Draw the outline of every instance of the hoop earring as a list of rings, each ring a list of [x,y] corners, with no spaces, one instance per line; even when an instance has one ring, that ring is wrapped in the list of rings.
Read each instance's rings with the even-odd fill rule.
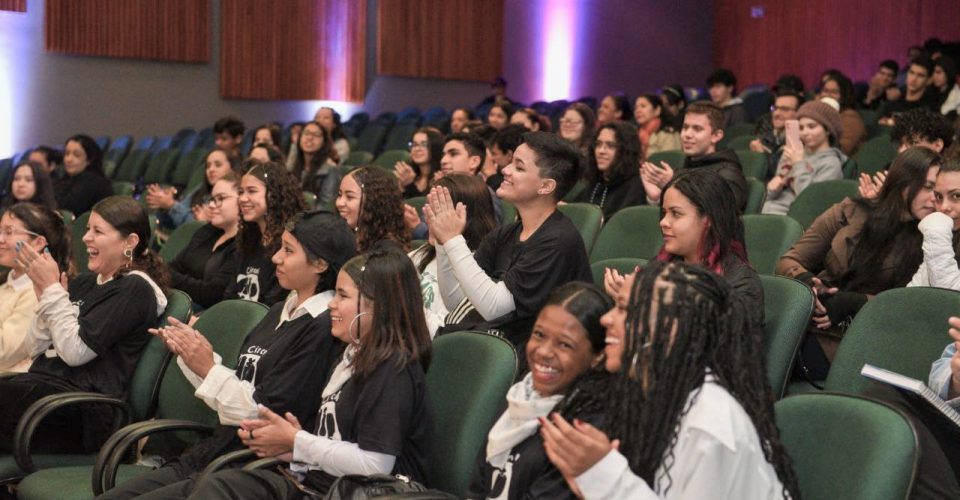
[[[124,248],[123,253],[124,257],[128,259],[127,263],[125,264],[125,268],[129,270],[132,265],[133,259],[133,250],[129,248]]]
[[[357,322],[361,316],[371,314],[368,312],[361,312],[356,314],[348,327],[348,334],[353,344],[358,345],[360,344],[359,331],[359,326],[357,336],[354,336],[353,331],[353,327]]]

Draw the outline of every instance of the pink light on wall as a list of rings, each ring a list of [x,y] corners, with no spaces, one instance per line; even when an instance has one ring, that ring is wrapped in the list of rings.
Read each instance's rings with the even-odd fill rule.
[[[573,69],[576,64],[576,55],[573,48],[578,35],[577,31],[578,7],[582,2],[575,0],[541,0],[543,16],[543,44],[541,48],[543,69],[541,73],[542,83],[542,99],[549,101],[569,98],[573,95],[572,81]]]

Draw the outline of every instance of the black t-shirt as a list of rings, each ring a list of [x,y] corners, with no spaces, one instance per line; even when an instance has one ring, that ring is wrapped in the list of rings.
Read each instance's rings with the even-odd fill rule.
[[[311,429],[320,403],[320,397],[329,372],[338,361],[344,344],[330,334],[330,316],[328,310],[315,318],[307,314],[286,322],[277,328],[284,304],[275,304],[245,339],[237,361],[235,373],[240,380],[250,382],[255,386],[254,400],[281,415],[290,412],[296,416],[304,428]],[[219,425],[212,437],[201,441],[179,461],[194,470],[200,470],[217,456],[243,447],[236,435],[236,426]]]
[[[392,358],[380,364],[366,380],[360,382],[354,377],[347,381],[342,388],[322,401],[314,430],[317,435],[334,440],[357,443],[361,450],[396,456],[396,461],[392,474],[401,474],[423,483],[427,476],[427,468],[433,423],[423,369],[420,363],[411,363],[399,368],[396,359]],[[325,493],[336,478],[321,470],[310,470],[304,484]]]
[[[147,330],[158,326],[157,301],[153,287],[140,276],[132,275],[121,276],[102,285],[97,285],[95,274],[85,273],[72,280],[68,287],[70,302],[79,309],[79,336],[86,345],[97,354],[96,358],[80,366],[71,367],[58,357],[48,357],[44,353],[35,358],[28,373],[20,376],[25,379],[38,378],[65,391],[88,391],[122,399],[126,397],[130,380],[144,348],[151,337]],[[111,409],[100,405],[84,408],[82,427],[85,441],[90,447],[106,436],[113,419]]]
[[[593,282],[585,246],[579,232],[570,220],[559,211],[554,211],[526,241],[519,240],[522,229],[522,220],[500,226],[484,238],[475,254],[476,261],[489,277],[496,281],[503,281],[511,293],[516,307],[515,311],[490,322],[490,326],[502,330],[515,345],[521,345],[529,335],[530,326],[551,291],[557,287],[571,281]]]
[[[259,302],[271,306],[284,300],[287,291],[280,286],[275,274],[275,265],[271,262],[272,252],[259,245],[254,253],[248,254],[237,248],[232,276],[224,295],[224,299],[241,299]]]
[[[68,210],[79,216],[88,211],[99,201],[114,194],[111,181],[104,176],[84,169],[84,171],[72,176],[65,175],[54,184],[54,194],[59,208]]]
[[[626,207],[642,205],[646,204],[646,193],[639,175],[633,175],[624,179],[620,179],[607,182],[601,179],[585,187],[573,201],[583,203],[590,203],[599,206],[603,212],[604,220],[608,220],[618,211]]]
[[[506,464],[501,468],[494,467],[483,456],[478,462],[478,469],[474,475],[467,498],[472,499],[506,499],[513,500],[546,498],[553,499],[573,499],[577,498],[570,490],[562,475],[549,460],[544,450],[542,437],[538,431],[511,449]],[[480,453],[485,454],[486,445]]]
[[[171,286],[188,294],[195,303],[207,308],[223,300],[225,291],[230,280],[234,276],[235,248],[234,238],[229,239],[214,250],[214,245],[224,232],[220,229],[208,224],[198,228],[188,245],[170,262]]]

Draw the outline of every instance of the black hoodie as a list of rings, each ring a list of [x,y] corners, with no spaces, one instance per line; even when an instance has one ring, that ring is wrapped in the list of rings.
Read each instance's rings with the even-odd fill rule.
[[[736,152],[727,148],[708,154],[696,157],[687,156],[684,161],[683,169],[702,168],[707,168],[717,173],[727,181],[734,193],[737,204],[742,214],[746,206],[749,188]]]

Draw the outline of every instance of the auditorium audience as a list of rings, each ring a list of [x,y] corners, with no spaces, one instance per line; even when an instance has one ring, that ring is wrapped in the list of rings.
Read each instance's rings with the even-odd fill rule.
[[[645,191],[639,175],[639,167],[642,153],[636,127],[625,121],[615,121],[601,126],[593,142],[595,151],[589,157],[589,161],[583,177],[585,187],[572,201],[593,204],[601,208],[605,220],[609,220],[617,211],[627,207],[645,204]]]
[[[356,241],[359,252],[366,252],[384,244],[406,250],[410,240],[409,231],[404,223],[404,204],[394,178],[384,170],[377,167],[359,167],[343,177],[335,204],[338,213],[356,233]]]
[[[25,202],[9,206],[0,218],[0,266],[8,269],[0,286],[0,371],[24,372],[29,368],[32,351],[27,336],[37,311],[38,298],[30,277],[18,258],[24,251],[17,251],[17,245],[28,245],[38,254],[47,250],[59,269],[71,272],[71,249],[69,233],[61,216],[47,206]]]
[[[303,191],[314,193],[317,197],[316,206],[325,207],[331,205],[335,199],[340,180],[340,172],[337,165],[339,159],[330,136],[330,132],[319,123],[314,121],[305,124],[300,134],[293,158],[288,159],[288,166],[291,172],[299,182]]]
[[[737,79],[733,72],[727,69],[720,68],[714,71],[706,80],[706,85],[712,102],[723,110],[724,120],[721,128],[725,130],[731,126],[746,123],[747,119],[746,112],[741,98],[736,97],[737,89]]]
[[[144,495],[150,498],[186,498],[194,487],[197,474],[212,460],[222,454],[244,448],[237,431],[242,422],[257,418],[262,407],[305,423],[313,421],[328,374],[337,363],[344,345],[331,334],[331,317],[327,306],[333,298],[340,269],[355,253],[353,233],[337,215],[322,210],[299,215],[290,221],[282,236],[282,244],[272,257],[280,287],[289,292],[284,302],[275,304],[250,332],[236,332],[246,336],[233,370],[222,364],[222,358],[198,330],[171,318],[169,327],[150,331],[163,339],[166,346],[176,357],[180,371],[195,389],[194,395],[217,413],[219,424],[211,435],[160,468],[122,483],[99,498],[113,500],[133,498]],[[240,432],[247,438],[253,433]]]
[[[960,271],[956,258],[960,238],[955,235],[960,226],[960,163],[960,159],[945,159],[937,175],[934,191],[936,211],[925,216],[917,226],[923,236],[923,261],[907,286],[930,286],[960,290]]]
[[[748,310],[756,305],[745,303],[724,281],[702,267],[677,262],[665,263],[653,262],[638,274],[629,276],[617,296],[615,305],[600,321],[606,329],[605,367],[613,378],[601,394],[578,393],[571,399],[604,400],[604,423],[599,427],[555,413],[539,419],[546,454],[581,499],[635,498],[725,498],[752,499],[799,498],[798,480],[777,429],[764,363],[762,330],[750,325]]]
[[[87,135],[79,134],[71,137],[65,142],[64,165],[64,176],[56,181],[54,185],[54,194],[58,207],[79,215],[88,211],[99,201],[111,195],[113,191],[111,181],[104,176],[102,165],[103,153],[95,141]]]
[[[684,88],[678,84],[673,84],[662,87],[660,91],[660,97],[664,108],[670,115],[674,117],[677,123],[682,123],[684,116],[687,103],[686,96],[684,92]]]
[[[171,286],[188,294],[195,304],[194,309],[198,311],[209,307],[222,300],[230,279],[235,277],[234,263],[236,254],[235,237],[239,228],[240,214],[237,201],[238,183],[239,179],[232,171],[220,178],[214,185],[211,194],[203,199],[209,212],[209,223],[198,228],[189,242],[169,264],[171,279]]]
[[[530,131],[541,131],[550,132],[552,128],[552,124],[549,117],[541,114],[532,108],[520,108],[510,117],[510,124],[518,124],[523,126]]]
[[[462,132],[467,123],[477,119],[475,112],[471,108],[456,108],[452,111],[450,121],[450,133],[457,133]]]
[[[336,153],[339,165],[343,163],[349,155],[351,150],[349,142],[345,133],[343,132],[340,114],[332,108],[328,107],[322,107],[317,110],[314,117],[314,121],[320,124],[328,133],[333,144],[333,148]]]
[[[927,109],[939,111],[939,108],[935,93],[932,89],[928,89],[928,84],[933,72],[933,63],[927,56],[922,56],[912,60],[906,74],[906,83],[902,90],[902,97],[894,101],[888,101],[881,111],[880,125],[894,125],[899,115],[913,109]]]
[[[775,273],[804,281],[813,287],[817,296],[812,325],[802,349],[801,359],[806,375],[815,380],[823,380],[840,341],[851,319],[872,296],[886,289],[905,286],[923,261],[922,234],[917,226],[919,221],[935,210],[934,188],[941,161],[936,153],[924,147],[913,147],[898,155],[892,164],[876,201],[846,198],[819,216],[803,235],[779,260]]]
[[[409,161],[398,161],[394,167],[394,173],[398,180],[404,198],[424,196],[428,193],[435,177],[441,170],[440,163],[443,155],[444,137],[438,130],[432,127],[423,127],[416,131],[408,144],[410,155]]]
[[[306,493],[321,498],[339,476],[354,474],[401,474],[413,481],[423,482],[427,479],[433,421],[425,377],[431,354],[431,341],[426,327],[416,271],[407,256],[392,250],[379,250],[353,258],[340,270],[334,297],[329,304],[332,335],[347,345],[343,358],[336,366],[322,392],[320,406],[313,425],[305,421],[306,429],[293,414],[278,414],[265,405],[261,407],[259,419],[244,419],[237,433],[242,442],[261,457],[277,457],[290,466],[246,471],[234,469],[216,473],[199,483],[190,498],[206,499],[229,498],[300,498]]]
[[[660,98],[652,94],[645,94],[638,97],[635,102],[634,113],[641,145],[641,157],[645,159],[653,154],[665,151],[681,149],[680,138],[673,121],[673,117],[665,112]]]
[[[934,69],[931,81],[931,90],[935,93],[941,114],[950,116],[956,118],[958,110],[960,107],[960,86],[957,82],[958,69],[957,64],[953,59],[948,56],[942,56],[934,62]]]
[[[216,121],[213,127],[216,147],[235,155],[242,156],[240,148],[246,128],[243,122],[238,118],[234,116],[227,116]]]
[[[556,410],[561,399],[571,391],[599,391],[609,377],[590,372],[603,358],[605,330],[600,323],[601,316],[611,309],[612,300],[594,286],[580,282],[570,282],[555,289],[547,299],[534,324],[531,336],[524,348],[532,369],[507,392],[507,408],[489,431],[483,455],[474,474],[467,499],[501,498],[515,500],[531,498],[575,499],[562,475],[547,458],[539,431],[541,418]],[[602,404],[593,404],[561,409],[567,419],[577,419],[596,422],[602,413]]]
[[[0,202],[0,213],[16,203],[29,202],[44,206],[56,210],[57,205],[54,195],[53,181],[41,164],[30,160],[25,160],[14,168],[8,184],[5,189],[6,194]]]
[[[504,101],[495,104],[491,107],[487,117],[487,123],[491,126],[498,130],[508,125],[514,112],[514,107],[511,103]],[[467,125],[466,123],[460,128],[462,129]],[[452,133],[458,133],[452,131],[452,126],[451,129]]]
[[[628,120],[632,117],[632,110],[630,106],[630,102],[626,95],[618,93],[608,95],[603,98],[597,111],[597,120],[596,125],[598,126],[615,121]]]
[[[822,79],[821,88],[817,99],[831,98],[839,104],[839,109],[841,125],[835,138],[839,149],[848,157],[855,154],[866,138],[866,127],[862,117],[853,107],[854,103],[854,92],[852,83],[849,78],[839,71],[831,71]]]
[[[896,82],[899,71],[899,66],[896,61],[888,59],[881,62],[876,72],[871,78],[867,86],[856,98],[857,108],[864,109],[877,110],[881,108],[889,101],[895,100],[899,96],[899,92],[896,86]]]
[[[149,185],[144,196],[148,208],[154,209],[161,226],[172,229],[178,227],[188,221],[196,219],[195,207],[202,204],[202,200],[210,195],[213,185],[226,174],[231,173],[239,175],[241,163],[239,157],[223,149],[215,148],[208,153],[205,160],[205,169],[204,182],[192,190],[182,195],[179,201],[174,199],[175,189],[154,185]]]
[[[264,163],[257,160],[247,160],[244,164],[245,172],[239,181],[238,202],[241,219],[235,240],[236,252],[233,267],[233,271],[224,294],[224,299],[242,299],[260,302],[270,307],[284,299],[285,292],[278,283],[271,257],[282,244],[281,238],[286,222],[296,214],[305,210],[306,205],[297,181],[279,163]]]
[[[591,147],[590,141],[594,134],[596,123],[596,115],[590,107],[583,103],[578,102],[570,105],[564,112],[559,122],[560,126],[559,134],[563,138],[569,141],[575,145],[585,157],[589,156]]]
[[[64,253],[38,252],[32,244],[24,244],[16,258],[17,264],[28,276],[38,297],[37,318],[32,322],[27,339],[29,354],[33,361],[27,373],[0,380],[0,451],[11,454],[15,431],[21,416],[29,406],[44,396],[72,391],[95,392],[114,398],[125,399],[134,369],[149,338],[148,328],[155,328],[167,302],[164,291],[167,285],[167,276],[161,260],[149,247],[150,227],[145,210],[131,197],[111,196],[97,203],[93,208],[83,241],[89,254],[88,266],[91,272],[67,281],[62,265]],[[112,406],[69,406],[43,420],[33,438],[31,450],[44,453],[94,453],[112,432],[116,415]]]
[[[759,180],[768,181],[777,173],[779,163],[782,156],[786,140],[785,135],[785,128],[787,120],[796,120],[798,111],[804,100],[802,94],[791,88],[778,90],[768,120],[763,120],[758,124],[757,137],[748,145],[751,151],[762,153],[766,154],[766,161],[765,178]]]
[[[502,170],[512,162],[514,153],[516,149],[523,141],[523,136],[527,133],[527,129],[521,125],[510,125],[498,131],[492,138],[488,150],[487,158],[493,162],[496,168],[496,173],[487,177],[486,182],[489,187],[494,190],[498,189],[502,182],[503,178]]]
[[[842,127],[840,113],[824,101],[811,101],[802,105],[798,112],[801,146],[785,144],[777,173],[767,184],[767,197],[761,213],[786,215],[797,196],[812,184],[830,180],[840,180],[843,176],[842,167],[848,157],[838,149],[838,139],[846,132]]]
[[[271,145],[278,148],[280,147],[281,137],[281,132],[278,126],[272,125],[261,125],[255,129],[252,142],[254,146],[262,144]]]
[[[28,156],[28,160],[39,163],[48,174],[54,181],[59,179],[64,175],[63,168],[63,152],[45,145],[41,145],[31,150]]]

